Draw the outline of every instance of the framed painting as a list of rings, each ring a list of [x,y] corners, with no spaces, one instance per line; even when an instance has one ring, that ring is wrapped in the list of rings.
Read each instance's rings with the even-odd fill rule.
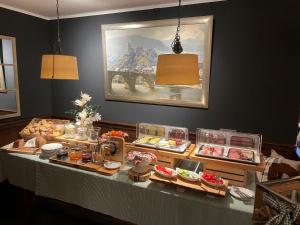
[[[204,16],[202,17],[181,18],[181,24],[180,35],[184,53],[189,53],[198,54],[199,74],[200,85],[155,85],[155,79],[157,59],[158,55],[163,54],[172,53],[171,46],[176,31],[178,19],[173,19],[117,24],[101,25],[104,66],[105,86],[105,99],[110,100],[146,103],[201,108],[208,108],[211,55],[212,38],[213,16]]]

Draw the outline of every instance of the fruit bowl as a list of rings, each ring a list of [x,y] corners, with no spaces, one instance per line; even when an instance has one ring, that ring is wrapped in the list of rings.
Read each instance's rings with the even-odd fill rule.
[[[174,170],[170,168],[164,167],[157,165],[155,165],[154,168],[156,173],[157,173],[162,176],[166,178],[173,178],[177,176],[177,172]]]
[[[156,162],[157,160],[157,158],[155,154],[147,152],[131,151],[129,153],[128,151],[127,159],[133,163],[133,167],[132,170],[137,173],[145,173],[151,169],[150,164]]]
[[[217,176],[213,174],[206,173],[200,172],[199,175],[199,179],[203,182],[211,186],[216,187],[224,187],[225,185],[225,183],[223,179],[222,178]]]

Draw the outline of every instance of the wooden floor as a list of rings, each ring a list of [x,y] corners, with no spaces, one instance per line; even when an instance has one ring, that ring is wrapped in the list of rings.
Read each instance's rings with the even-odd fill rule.
[[[0,184],[0,200],[1,204],[0,223],[2,225],[134,225],[130,223],[121,221],[106,215],[93,212],[76,206],[45,198],[37,197],[32,193],[10,185],[6,182]]]

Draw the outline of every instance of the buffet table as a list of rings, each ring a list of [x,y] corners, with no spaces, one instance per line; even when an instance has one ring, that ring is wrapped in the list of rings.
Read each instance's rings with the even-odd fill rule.
[[[177,225],[186,224],[190,225],[199,224],[220,224],[224,225],[229,224],[251,224],[251,220],[253,211],[253,201],[247,204],[228,195],[224,197],[213,196],[202,193],[190,192],[178,192],[175,187],[167,186],[162,186],[150,180],[140,183],[135,183],[128,178],[127,172],[130,167],[126,165],[120,172],[110,177],[91,172],[50,163],[48,160],[43,160],[35,155],[25,155],[13,153],[0,152],[0,182],[6,179],[12,184],[31,191],[40,196],[52,198],[73,204],[123,220],[132,222],[136,224],[143,225],[161,224],[166,225]]]

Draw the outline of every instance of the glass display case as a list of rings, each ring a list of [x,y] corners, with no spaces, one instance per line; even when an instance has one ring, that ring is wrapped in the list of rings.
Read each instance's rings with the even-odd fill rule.
[[[262,136],[258,134],[254,134],[244,133],[226,130],[197,129],[196,134],[196,155],[199,156],[218,158],[229,160],[256,164],[260,164],[260,158],[261,148]]]
[[[137,135],[136,133],[137,140],[132,143],[139,146],[156,148],[159,149],[169,151],[182,153],[187,149],[191,142],[188,139],[188,129],[186,128],[169,126],[163,125],[144,123],[138,123],[137,126]]]

